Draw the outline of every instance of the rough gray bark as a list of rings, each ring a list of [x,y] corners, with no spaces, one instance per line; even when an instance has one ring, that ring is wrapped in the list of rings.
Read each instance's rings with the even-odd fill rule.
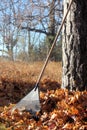
[[[74,0],[73,4],[66,20],[66,23],[64,24],[63,33],[62,51],[63,55],[63,65],[62,82],[62,87],[67,88],[70,90],[81,90],[81,91],[86,89],[87,91],[87,0]],[[64,15],[65,13],[67,8],[70,2],[70,0],[64,0]]]

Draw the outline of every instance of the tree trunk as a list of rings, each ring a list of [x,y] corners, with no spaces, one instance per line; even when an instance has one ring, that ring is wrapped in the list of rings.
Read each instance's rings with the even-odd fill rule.
[[[62,82],[62,87],[64,88],[68,88],[70,90],[79,90],[81,91],[86,89],[87,91],[87,0],[74,0],[74,1],[71,8],[65,23],[64,25],[63,32],[62,50],[63,56],[63,65]],[[64,0],[64,14],[65,14],[67,9],[70,2],[70,0]]]
[[[55,36],[55,1],[53,0],[52,1],[50,4],[49,17],[49,31],[48,29],[49,33],[49,35],[50,33],[52,37]]]
[[[49,13],[49,23],[48,34],[49,34],[51,35],[47,36],[48,42],[48,51],[49,53],[50,47],[51,47],[55,37],[56,32],[55,31],[56,20],[55,19],[55,0],[52,0],[50,4],[50,6],[49,10],[50,8]],[[55,49],[57,47],[54,47],[54,49],[51,54],[50,59],[51,60],[55,60],[55,54],[56,56]],[[55,44],[55,46],[56,46],[56,45]]]

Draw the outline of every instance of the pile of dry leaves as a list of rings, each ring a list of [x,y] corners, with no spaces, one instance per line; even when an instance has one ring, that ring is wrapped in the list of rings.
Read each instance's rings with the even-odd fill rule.
[[[76,91],[78,92],[70,92],[67,90],[60,89],[57,89],[53,90],[47,90],[47,92],[40,92],[41,108],[41,110],[38,114],[37,112],[35,117],[34,117],[28,112],[20,112],[17,110],[16,109],[12,115],[10,111],[14,105],[12,104],[11,103],[8,107],[6,106],[0,108],[0,121],[3,126],[4,123],[4,127],[8,129],[6,130],[86,130],[87,128],[87,91],[82,92]]]

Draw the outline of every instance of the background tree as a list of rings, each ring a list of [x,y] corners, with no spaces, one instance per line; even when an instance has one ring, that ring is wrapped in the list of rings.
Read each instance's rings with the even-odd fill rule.
[[[63,54],[63,72],[62,83],[62,87],[68,88],[70,90],[83,90],[87,89],[87,1],[85,0],[74,0],[73,4],[72,5],[71,9],[66,20],[66,21],[65,25],[64,23],[63,34],[62,50]],[[69,4],[70,0],[64,0],[64,14],[65,14]]]
[[[45,52],[46,52],[44,56],[44,58],[46,57],[54,39],[56,32],[60,24],[62,16],[62,0],[54,1],[55,0],[48,1],[50,0],[45,1],[37,0],[35,1],[31,1],[31,6],[29,7],[28,8],[29,4],[26,5],[27,11],[28,13],[29,11],[29,14],[27,13],[28,14],[24,13],[26,14],[24,20],[25,23],[30,23],[28,24],[22,25],[21,28],[23,31],[24,29],[28,30],[29,34],[32,32],[37,32],[42,37],[44,37],[44,40],[42,41],[40,39],[40,42],[38,46],[42,47],[43,52],[44,54],[43,45],[40,44],[43,43],[45,46]],[[51,59],[57,60],[56,58],[57,56],[56,49],[54,49],[53,53],[52,51]],[[28,52],[31,52],[31,48],[29,47],[28,48]],[[32,38],[31,41],[29,39],[29,43],[31,43],[32,45]],[[32,11],[30,13],[30,7]],[[31,45],[29,44],[30,47]],[[37,49],[39,49],[38,47]],[[29,54],[30,56],[30,53]]]
[[[5,55],[7,54],[9,58],[9,59],[13,60],[14,58],[13,50],[17,43],[18,39],[18,35],[19,29],[15,26],[16,24],[16,19],[17,17],[14,4],[17,4],[17,2],[14,2],[13,4],[13,0],[8,0],[10,1],[2,0],[4,1],[0,1],[1,5],[0,3],[0,19],[1,17],[0,26],[0,35],[2,40],[3,48],[2,50],[1,48],[1,51],[6,53]]]
[[[53,40],[57,30],[59,28],[62,17],[62,0],[49,0],[45,1],[39,0],[24,0],[26,1],[20,0],[21,1],[15,0],[4,0],[2,1],[0,0],[0,19],[1,17],[0,26],[0,36],[1,36],[3,49],[0,49],[1,50],[5,50],[1,52],[7,52],[10,58],[12,59],[16,58],[16,54],[18,56],[16,53],[21,54],[19,53],[23,50],[18,47],[21,45],[20,38],[24,37],[25,35],[25,40],[27,45],[25,50],[27,55],[28,56],[29,56],[28,60],[35,59],[36,55],[36,50],[39,52],[41,50],[41,54],[42,52],[45,59],[47,55]],[[53,53],[57,50],[54,49],[54,50],[51,57],[53,57],[53,58],[50,59],[55,59],[54,57],[57,57],[57,53]],[[43,46],[41,43],[44,44],[46,53],[44,53]],[[42,60],[41,56],[37,58],[40,60],[41,57],[41,61]],[[42,49],[39,48],[40,47],[42,47]],[[37,50],[36,48],[37,47]],[[43,49],[43,52],[42,51]]]

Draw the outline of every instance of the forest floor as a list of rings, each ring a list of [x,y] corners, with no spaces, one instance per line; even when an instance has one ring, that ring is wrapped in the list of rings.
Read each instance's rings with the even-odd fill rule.
[[[61,84],[62,66],[60,62],[49,62],[47,66],[44,74],[39,85],[40,91],[40,95],[41,111],[38,113],[36,113],[37,117],[32,117],[32,115],[28,112],[20,112],[16,109],[13,114],[10,111],[17,102],[21,99],[30,91],[31,91],[35,84],[41,71],[43,64],[43,62],[35,62],[31,63],[4,61],[0,61],[0,130],[86,130],[87,128],[87,91],[79,92],[80,91],[75,92],[71,92],[65,89],[61,89]]]

